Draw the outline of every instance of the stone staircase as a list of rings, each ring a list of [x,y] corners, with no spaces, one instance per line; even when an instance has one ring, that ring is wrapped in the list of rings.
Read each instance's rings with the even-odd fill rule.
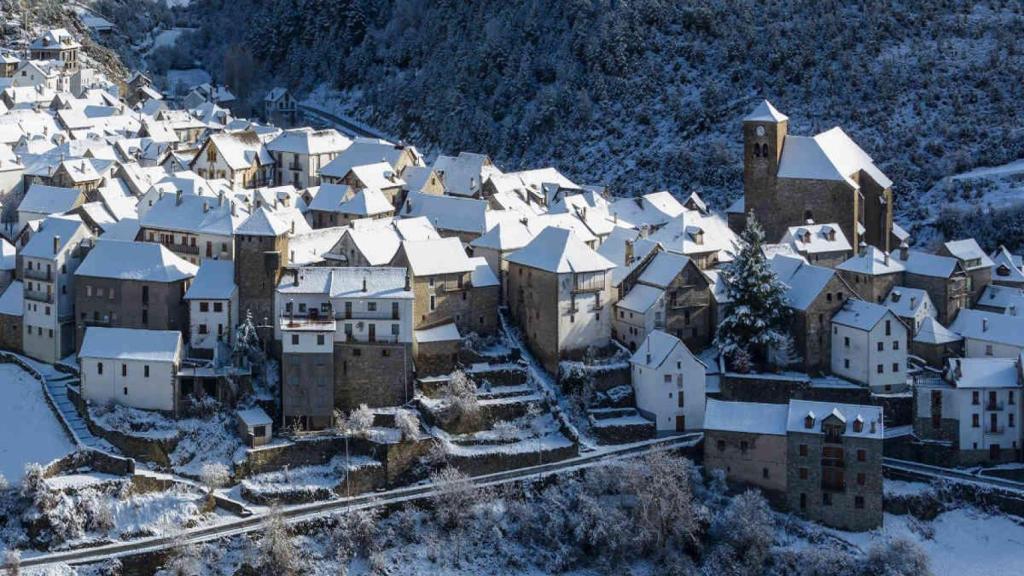
[[[100,450],[110,450],[105,442],[94,436],[68,396],[67,385],[73,383],[77,383],[78,379],[70,374],[58,378],[46,380],[45,386],[61,416],[75,435],[77,441],[85,447]]]

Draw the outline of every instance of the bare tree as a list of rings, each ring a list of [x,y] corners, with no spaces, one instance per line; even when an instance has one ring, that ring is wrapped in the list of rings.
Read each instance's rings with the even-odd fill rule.
[[[467,475],[450,466],[431,474],[430,482],[435,485],[435,494],[432,498],[435,516],[441,525],[448,528],[452,528],[461,524],[472,512],[476,504],[481,500],[482,492],[471,480]]]
[[[3,567],[7,576],[19,576],[21,573],[21,553],[17,550],[7,550],[4,554],[4,560]]]
[[[420,424],[419,420],[413,412],[405,409],[401,409],[395,415],[395,423],[401,434],[403,440],[413,440],[419,437]]]
[[[266,526],[261,543],[261,552],[263,566],[274,574],[286,575],[295,573],[297,566],[297,559],[291,539],[291,535],[280,508],[275,505],[271,509],[268,514]]]

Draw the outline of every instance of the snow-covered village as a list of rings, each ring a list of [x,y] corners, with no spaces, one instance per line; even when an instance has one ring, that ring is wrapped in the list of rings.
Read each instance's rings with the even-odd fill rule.
[[[0,574],[49,576],[474,575],[996,576],[1024,574],[1024,149],[1023,6],[1013,2],[831,3],[657,0],[568,2],[400,0],[0,0]]]

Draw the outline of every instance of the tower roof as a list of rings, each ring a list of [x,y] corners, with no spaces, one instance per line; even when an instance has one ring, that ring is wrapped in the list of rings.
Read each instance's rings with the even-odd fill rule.
[[[787,121],[789,117],[779,112],[768,100],[762,100],[760,104],[742,120],[745,122],[778,122]]]

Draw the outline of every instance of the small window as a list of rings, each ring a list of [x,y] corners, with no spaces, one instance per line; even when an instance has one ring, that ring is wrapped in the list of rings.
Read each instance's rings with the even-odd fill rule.
[[[299,335],[297,334],[292,334],[291,337],[291,341],[292,345],[298,345],[299,343]]]
[[[807,503],[807,497],[806,493],[801,493],[800,496],[800,509],[806,509]]]
[[[895,373],[899,372],[899,363],[894,362],[893,364],[892,362],[892,369],[893,373]]]
[[[898,340],[894,340],[892,344],[892,348],[894,351],[898,351],[900,348],[900,344]]]
[[[127,364],[122,364],[122,377],[126,377],[127,375]]]
[[[352,354],[354,357],[358,357],[361,356],[362,349],[356,348],[352,350]]]
[[[799,455],[802,456],[807,456],[808,454],[808,445],[804,444],[800,444],[799,447]]]
[[[866,475],[863,473],[858,473],[857,476],[857,484],[862,486],[865,485],[866,481]]]
[[[102,362],[98,362],[100,363],[97,363],[97,373],[98,375],[102,375],[103,373],[103,369],[104,367]]]
[[[980,426],[980,418],[979,414],[972,414],[972,427],[975,428],[979,428]]]
[[[377,304],[378,303],[370,301],[372,302],[367,302],[367,310],[370,312],[375,312],[377,309]]]
[[[882,351],[884,350],[884,343],[880,341],[877,344],[877,351],[881,352]]]
[[[127,387],[123,387],[123,395],[127,396],[126,395],[128,394],[128,390]]]
[[[322,334],[318,334],[317,337],[317,345],[322,346],[324,345],[325,341],[325,336]]]
[[[856,455],[857,453],[857,461],[860,462],[865,462],[866,460],[866,451],[863,449],[858,449]]]
[[[847,335],[845,338],[844,336],[844,347],[849,347],[850,345],[850,339]]]
[[[200,312],[208,312],[209,310],[209,303],[207,302],[200,302],[199,307]]]
[[[884,365],[882,364],[878,364],[876,367],[876,372],[879,374],[883,374],[884,372]]]
[[[864,497],[862,496],[855,496],[855,508],[858,509],[863,509],[865,504],[864,503]]]
[[[725,450],[726,446],[726,442],[723,440],[718,440],[717,443],[717,450],[721,452]]]
[[[765,466],[762,470],[762,478],[765,479],[769,479],[770,473],[769,474],[769,469]]]
[[[748,442],[744,440],[740,442],[740,448],[742,453],[746,453],[748,449]]]
[[[214,312],[218,312],[219,313],[223,311],[223,303],[221,302],[215,302],[213,305]]]
[[[809,473],[807,468],[805,467],[800,467],[799,470],[799,478],[802,480],[806,480],[808,477]]]
[[[145,378],[149,378],[150,376],[150,366],[148,365],[144,365],[144,376]]]

